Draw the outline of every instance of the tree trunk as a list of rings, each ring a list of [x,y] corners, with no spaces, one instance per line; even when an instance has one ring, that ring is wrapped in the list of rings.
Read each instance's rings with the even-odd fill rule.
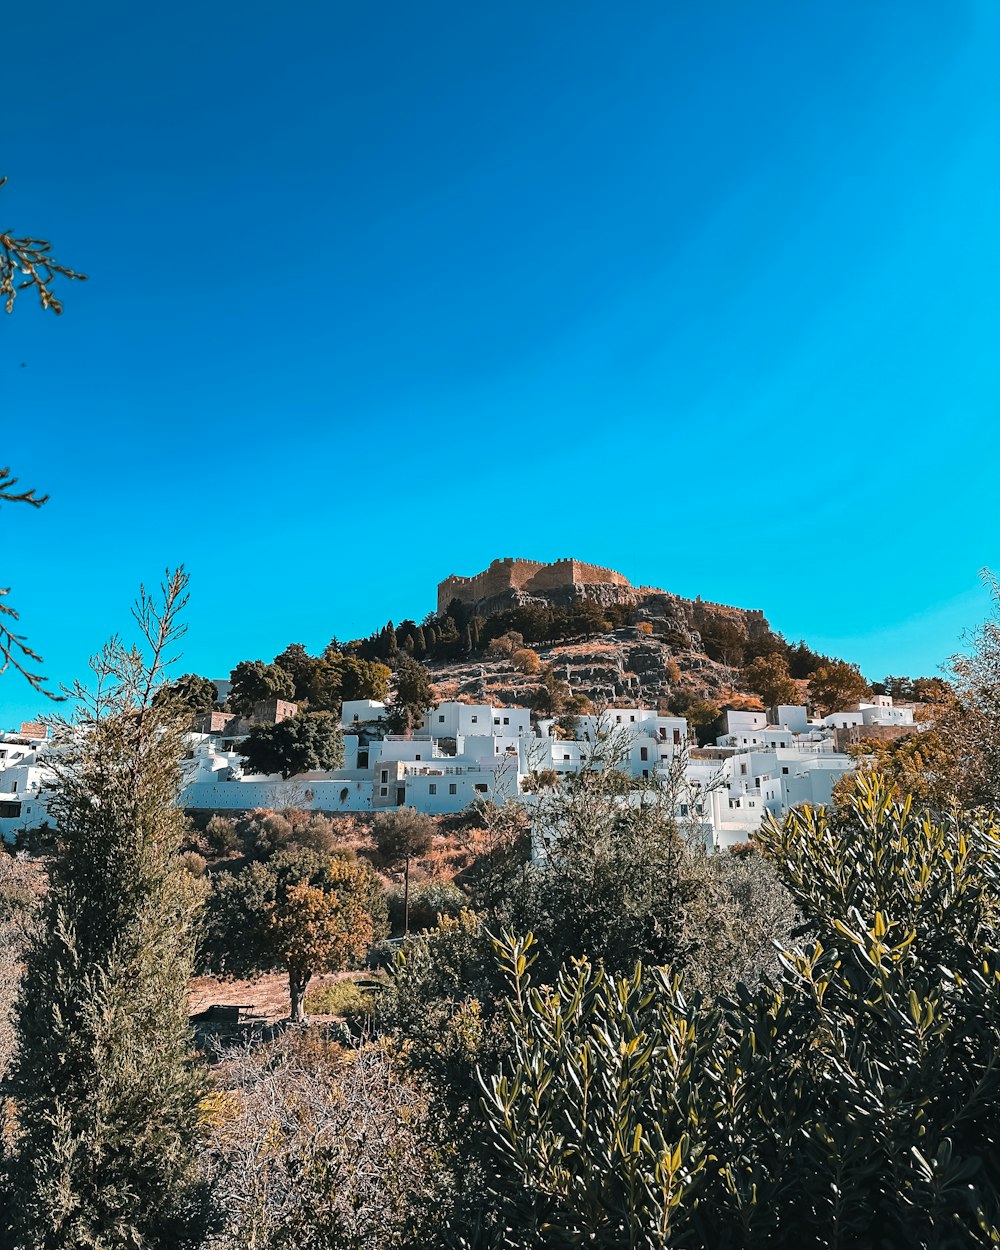
[[[293,1023],[300,1024],[305,1022],[304,1000],[310,976],[308,973],[297,975],[289,969],[290,1013],[290,1019]]]
[[[410,860],[408,855],[405,860],[404,871],[404,937],[408,936],[408,932],[409,914],[408,909],[409,887],[409,868]]]

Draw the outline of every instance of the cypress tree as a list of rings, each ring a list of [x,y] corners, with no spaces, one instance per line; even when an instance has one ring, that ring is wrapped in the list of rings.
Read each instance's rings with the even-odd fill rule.
[[[194,880],[178,864],[184,817],[176,805],[184,727],[175,700],[153,700],[167,659],[166,651],[183,631],[176,620],[186,600],[184,571],[169,575],[160,607],[142,590],[135,614],[148,648],[127,648],[115,638],[91,663],[97,678],[94,693],[75,688],[81,711],[57,727],[50,811],[59,829],[41,930],[28,954],[17,1010],[20,1051],[10,1080],[15,1123],[8,1161],[9,1199],[5,1211],[9,1245],[20,1250],[161,1250],[196,1247],[204,1238],[207,1206],[197,1167],[198,1106],[205,1087],[193,1064],[186,998],[193,953]]]
[[[417,626],[414,636],[414,658],[421,659],[426,655],[427,649],[427,644],[423,627]]]

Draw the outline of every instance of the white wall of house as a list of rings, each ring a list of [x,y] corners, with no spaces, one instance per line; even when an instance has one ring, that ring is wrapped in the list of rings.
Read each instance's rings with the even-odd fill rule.
[[[263,808],[274,809],[292,807],[331,812],[368,811],[372,809],[372,782],[369,775],[362,778],[315,779],[220,782],[195,782],[182,791],[181,802],[184,807],[198,810],[247,811]]]
[[[725,714],[726,718],[726,731],[728,735],[741,737],[756,730],[763,729],[767,723],[766,713],[762,711],[732,710],[727,710]]]
[[[775,709],[776,725],[787,729],[794,733],[803,733],[808,731],[809,727],[807,706],[801,705],[778,705]]]
[[[436,738],[455,738],[461,736],[475,736],[492,732],[494,709],[488,705],[475,705],[456,702],[444,702],[430,709],[424,720],[424,731]]]
[[[341,716],[341,724],[346,728],[353,724],[376,723],[384,721],[388,714],[384,702],[365,699],[366,700],[345,700],[342,705]]]

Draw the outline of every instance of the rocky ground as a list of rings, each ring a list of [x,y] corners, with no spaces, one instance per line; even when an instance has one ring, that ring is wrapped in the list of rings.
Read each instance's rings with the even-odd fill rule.
[[[639,626],[629,626],[589,639],[549,646],[533,645],[543,664],[551,664],[558,675],[568,681],[574,693],[583,693],[597,704],[629,701],[655,707],[681,688],[711,700],[727,699],[739,688],[739,671],[709,659],[706,654],[644,632]],[[429,666],[441,698],[463,698],[498,705],[525,704],[538,679],[517,672],[509,659],[478,658]]]

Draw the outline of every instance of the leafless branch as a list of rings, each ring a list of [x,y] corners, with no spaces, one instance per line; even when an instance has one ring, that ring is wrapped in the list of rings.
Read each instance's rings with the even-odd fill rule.
[[[5,311],[11,314],[18,292],[32,287],[36,289],[43,309],[50,309],[59,316],[63,311],[62,303],[50,289],[57,275],[72,280],[86,280],[87,276],[58,263],[51,257],[51,243],[28,236],[16,237],[10,233],[0,233],[0,298],[5,298]],[[0,177],[0,188],[6,181],[6,177]]]

